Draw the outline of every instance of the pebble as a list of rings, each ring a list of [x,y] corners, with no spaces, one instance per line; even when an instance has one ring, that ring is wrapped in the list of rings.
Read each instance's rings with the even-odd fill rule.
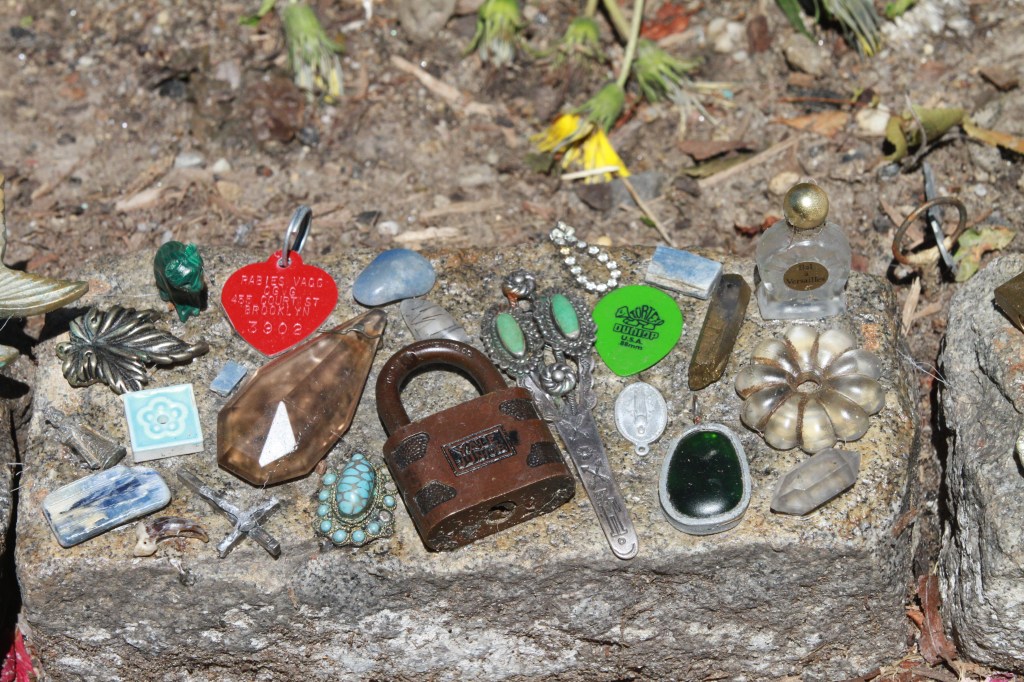
[[[794,33],[787,40],[784,46],[784,52],[787,62],[792,68],[814,76],[823,76],[830,65],[824,47],[819,46],[805,37]]]
[[[742,51],[742,57],[746,60],[746,53],[745,49],[746,39],[746,30],[741,22],[729,21],[721,17],[716,17],[709,22],[706,31],[707,37],[716,52],[726,54],[733,54]]]
[[[231,171],[232,167],[229,161],[224,158],[219,158],[211,167],[211,171],[215,174],[223,175]]]
[[[458,182],[460,188],[466,189],[470,189],[482,186],[491,185],[497,182],[498,176],[497,172],[492,166],[485,164],[471,164],[463,167]]]
[[[397,9],[398,17],[402,28],[412,41],[418,43],[425,43],[436,39],[438,33],[450,19],[455,10],[456,0],[399,0]]]
[[[205,164],[205,160],[203,156],[197,152],[193,151],[185,151],[178,154],[174,161],[174,167],[179,169],[196,168],[202,168]]]
[[[242,187],[236,183],[224,180],[215,181],[215,186],[219,194],[226,200],[230,202],[236,202],[242,197]]]
[[[427,259],[415,251],[400,248],[381,252],[357,277],[352,288],[352,294],[356,301],[365,306],[377,306],[404,299],[427,294],[434,285],[436,278],[434,268]]]
[[[239,62],[235,60],[226,60],[217,64],[213,74],[214,79],[225,82],[229,84],[230,89],[235,90],[239,89],[241,85],[241,68]]]
[[[377,229],[380,234],[384,236],[395,236],[399,234],[401,230],[401,227],[398,222],[391,220],[382,221],[377,225]]]
[[[862,134],[872,137],[884,137],[890,114],[888,111],[880,109],[870,108],[859,110],[855,116],[856,122]]]
[[[783,171],[774,176],[769,182],[769,191],[776,196],[784,196],[791,187],[799,182],[801,177],[798,173],[791,171]]]

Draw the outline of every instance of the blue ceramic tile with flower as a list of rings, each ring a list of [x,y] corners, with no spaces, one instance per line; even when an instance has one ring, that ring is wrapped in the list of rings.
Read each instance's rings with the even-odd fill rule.
[[[203,437],[192,384],[182,384],[173,386],[150,389],[126,393],[122,397],[125,408],[134,460],[138,462],[203,451]]]

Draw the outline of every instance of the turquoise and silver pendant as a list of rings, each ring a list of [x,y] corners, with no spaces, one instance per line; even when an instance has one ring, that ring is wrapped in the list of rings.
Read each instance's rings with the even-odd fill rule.
[[[394,529],[394,513],[397,503],[395,487],[389,476],[382,467],[374,467],[362,453],[354,453],[339,474],[329,470],[322,477],[314,526],[315,532],[337,546],[362,546],[377,539],[392,536]]]
[[[751,477],[743,446],[733,431],[722,424],[705,423],[689,427],[670,445],[662,467],[659,486],[660,503],[668,520],[676,529],[695,535],[706,535],[725,531],[737,526],[749,504],[751,493]]]

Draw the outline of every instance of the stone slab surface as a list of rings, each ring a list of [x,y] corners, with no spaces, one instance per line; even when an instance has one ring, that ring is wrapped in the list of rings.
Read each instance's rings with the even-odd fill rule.
[[[687,322],[681,343],[664,361],[640,377],[661,389],[670,407],[669,429],[644,459],[616,432],[611,411],[618,391],[636,379],[618,378],[597,362],[598,421],[640,539],[639,557],[626,563],[612,557],[583,490],[556,512],[451,553],[428,553],[401,508],[394,537],[363,550],[321,550],[311,530],[318,482],[314,477],[260,491],[216,468],[216,412],[226,400],[207,388],[228,358],[256,367],[263,359],[233,334],[218,305],[220,286],[234,269],[267,254],[210,251],[206,253],[211,309],[183,326],[168,311],[162,324],[189,340],[204,336],[213,350],[189,366],[155,369],[153,387],[193,381],[207,439],[204,453],[149,463],[165,474],[174,497],[164,514],[202,519],[212,542],[163,542],[155,558],[133,558],[134,531],[124,527],[65,551],[57,544],[39,509],[45,494],[82,474],[35,420],[31,425],[18,525],[17,562],[27,616],[43,666],[56,679],[248,680],[291,679],[499,680],[764,679],[840,680],[861,674],[904,653],[907,632],[903,606],[909,580],[910,532],[892,532],[908,505],[908,474],[917,458],[916,402],[894,322],[894,298],[887,283],[855,273],[848,288],[850,313],[832,320],[883,359],[886,404],[863,439],[848,446],[862,454],[861,479],[851,491],[807,519],[771,514],[769,503],[778,477],[807,455],[798,451],[776,452],[741,424],[733,379],[759,339],[783,332],[784,322],[762,322],[753,301],[725,379],[695,395],[687,389],[686,371],[707,302],[676,295]],[[754,494],[744,521],[732,532],[706,537],[685,536],[666,523],[657,501],[657,478],[666,444],[694,420],[694,409],[703,420],[722,422],[737,430],[750,460]],[[546,243],[507,251],[427,252],[439,275],[431,296],[476,334],[484,308],[500,300],[500,275],[524,265],[537,273],[541,287],[571,283]],[[221,561],[212,547],[228,530],[228,524],[172,476],[186,466],[217,487],[230,487],[245,505],[275,494],[285,505],[266,525],[281,541],[285,552],[277,561],[247,540]],[[127,436],[119,400],[106,386],[69,389],[52,351],[58,338],[41,347],[36,400],[82,416],[121,439]],[[83,303],[162,308],[144,255],[85,264],[83,274],[93,286]],[[434,372],[414,377],[402,395],[413,419],[475,396],[474,388],[456,373]],[[305,256],[339,279],[340,302],[329,323],[336,324],[364,310],[352,301],[350,283],[374,253],[353,252],[326,257]],[[366,451],[378,462],[384,436],[368,389],[350,431],[328,459],[337,467],[347,447]],[[412,339],[395,306],[369,381],[371,388],[385,359]],[[641,284],[651,249],[615,251],[626,284]],[[752,263],[727,259],[725,270],[751,277]]]
[[[950,521],[946,530],[940,562],[945,617],[961,653],[977,661],[1007,669],[1024,670],[1024,464],[1014,445],[1024,420],[1024,336],[994,305],[994,289],[1024,270],[1024,256],[1015,254],[1000,257],[958,290],[952,300],[941,367],[946,381],[941,396],[942,414],[951,433],[946,475]]]

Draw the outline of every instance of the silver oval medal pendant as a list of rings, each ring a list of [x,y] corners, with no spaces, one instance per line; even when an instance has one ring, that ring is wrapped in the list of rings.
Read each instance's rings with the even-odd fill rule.
[[[667,404],[660,392],[655,387],[643,382],[637,382],[628,386],[619,394],[615,404],[615,419],[617,428],[622,436],[633,443],[637,454],[642,456],[650,452],[649,444],[657,440],[665,430],[667,422]]]

